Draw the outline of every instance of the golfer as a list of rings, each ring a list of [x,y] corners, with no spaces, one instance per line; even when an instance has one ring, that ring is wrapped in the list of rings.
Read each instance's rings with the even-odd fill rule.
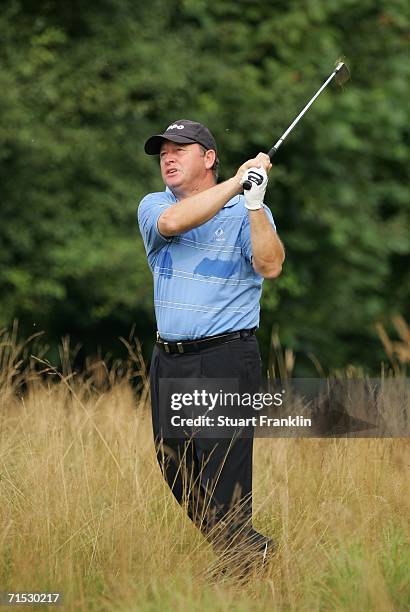
[[[216,548],[231,551],[246,549],[256,559],[263,559],[275,549],[272,541],[252,528],[252,462],[253,438],[212,439],[203,437],[164,438],[162,434],[159,395],[159,379],[164,378],[237,378],[257,385],[261,378],[261,360],[255,332],[259,324],[261,287],[264,278],[274,279],[281,273],[284,251],[269,208],[263,203],[271,163],[268,155],[261,153],[241,165],[233,177],[217,184],[219,163],[216,142],[210,131],[200,123],[184,119],[174,121],[163,133],[152,136],[144,143],[147,155],[158,155],[165,191],[147,194],[138,206],[138,220],[154,282],[154,301],[158,333],[150,368],[150,377],[153,431],[158,460],[164,476],[178,502],[185,506],[191,519]],[[242,194],[244,180],[250,181],[251,187]]]

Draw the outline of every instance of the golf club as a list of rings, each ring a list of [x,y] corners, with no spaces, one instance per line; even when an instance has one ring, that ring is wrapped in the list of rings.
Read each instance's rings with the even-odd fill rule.
[[[295,119],[279,139],[273,147],[269,150],[268,154],[271,160],[272,160],[274,156],[286,138],[313,103],[321,93],[334,78],[336,83],[341,86],[349,80],[350,76],[349,70],[344,62],[339,62],[334,70],[314,95]],[[251,189],[252,184],[250,180],[246,180],[243,185],[243,189],[247,190]]]

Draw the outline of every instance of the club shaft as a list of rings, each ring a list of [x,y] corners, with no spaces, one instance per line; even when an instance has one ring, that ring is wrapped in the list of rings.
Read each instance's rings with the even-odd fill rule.
[[[301,111],[275,144],[268,152],[271,161],[286,138],[321,93],[339,72],[339,84],[343,84],[349,77],[349,73],[344,62],[339,62],[335,69]],[[244,189],[247,190],[251,189],[252,185],[250,181],[245,181],[243,185]]]
[[[335,76],[337,72],[337,69],[332,72],[332,73],[302,110],[299,114],[275,144],[269,152],[270,157],[272,158],[281,145],[288,135],[293,129],[297,124],[313,103]]]

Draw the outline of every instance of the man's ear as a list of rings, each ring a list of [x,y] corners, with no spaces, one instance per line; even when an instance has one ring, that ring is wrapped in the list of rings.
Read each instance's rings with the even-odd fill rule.
[[[216,158],[216,153],[214,150],[210,149],[205,152],[204,158],[205,160],[206,169],[211,169],[213,166],[215,162]]]

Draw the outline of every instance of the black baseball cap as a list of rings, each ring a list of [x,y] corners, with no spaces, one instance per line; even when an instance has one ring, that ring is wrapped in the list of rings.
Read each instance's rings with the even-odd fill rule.
[[[198,143],[207,149],[212,149],[217,151],[216,141],[210,131],[203,125],[197,122],[185,119],[181,119],[174,122],[165,130],[163,134],[158,134],[150,137],[146,142],[144,148],[146,153],[150,155],[159,154],[161,146],[165,139],[173,142],[187,144]]]

